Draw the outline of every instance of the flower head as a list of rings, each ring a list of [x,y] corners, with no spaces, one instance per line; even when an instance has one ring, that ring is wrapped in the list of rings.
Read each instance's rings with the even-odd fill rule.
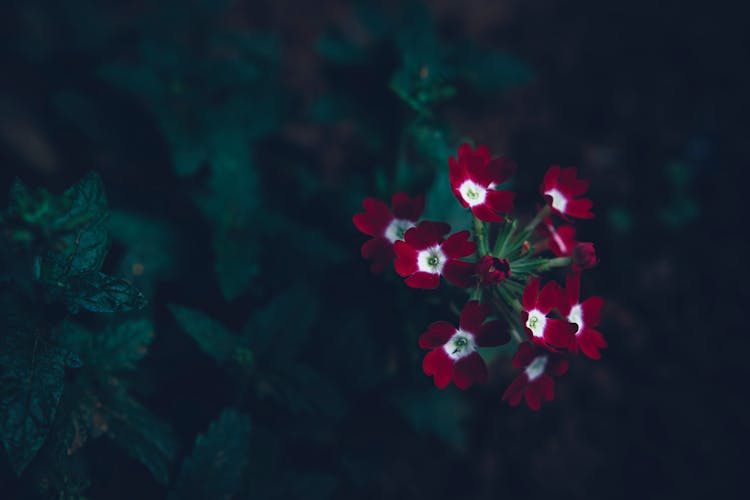
[[[582,195],[588,190],[589,183],[584,180],[576,179],[576,167],[562,168],[558,165],[554,165],[547,170],[541,187],[541,191],[553,211],[565,216],[583,219],[593,218],[594,214],[590,210],[593,204],[588,198],[575,198]]]
[[[563,302],[560,307],[560,312],[567,320],[576,325],[576,330],[570,339],[568,349],[576,354],[580,349],[588,358],[597,359],[601,357],[599,350],[607,347],[607,343],[600,332],[594,328],[600,324],[600,312],[603,305],[603,298],[598,296],[591,297],[580,303],[580,273],[572,273],[567,276]]]
[[[431,350],[422,361],[425,374],[434,376],[434,382],[437,387],[444,388],[453,380],[458,388],[467,389],[476,382],[487,383],[487,369],[483,359],[476,349],[478,347],[488,347],[501,345],[509,341],[509,335],[499,320],[485,322],[488,314],[488,308],[477,301],[469,301],[463,308],[459,322],[459,328],[455,328],[450,322],[438,321],[431,324],[426,332],[419,337],[419,346]]]
[[[502,396],[503,401],[508,400],[511,406],[517,406],[523,397],[531,410],[539,410],[542,400],[549,401],[554,399],[554,377],[563,375],[568,370],[568,361],[561,356],[547,351],[537,351],[529,342],[523,342],[519,347],[512,361],[513,366],[518,369],[523,368],[523,372],[511,383]]]
[[[463,231],[456,233],[444,240],[445,235],[450,232],[450,225],[440,222],[422,221],[419,225],[408,230],[405,235],[404,241],[395,241],[394,248],[397,257],[394,263],[396,271],[399,275],[406,278],[405,283],[412,288],[434,289],[439,286],[441,275],[456,286],[466,288],[473,284],[474,263],[457,260],[472,254],[476,251],[476,244],[468,240],[470,235],[469,231]]]
[[[364,259],[372,259],[371,269],[373,273],[382,273],[395,256],[393,245],[397,240],[403,240],[406,231],[415,226],[424,209],[425,201],[424,195],[420,195],[410,198],[406,193],[400,192],[392,196],[391,204],[392,212],[383,201],[375,198],[367,198],[363,201],[364,213],[358,213],[353,216],[353,222],[359,231],[373,237],[362,245],[361,252]]]
[[[479,286],[490,286],[501,282],[509,277],[511,273],[510,265],[508,259],[500,259],[491,255],[484,255],[476,265],[476,275]]]
[[[495,189],[495,187],[506,182],[515,171],[515,164],[504,158],[492,158],[485,145],[479,145],[474,151],[468,143],[462,145],[458,151],[458,159],[449,158],[449,171],[451,187],[455,196],[464,208],[470,208],[475,216],[482,220],[490,222],[501,222],[505,220],[501,214],[511,212],[513,208],[513,201],[515,194],[509,191]]]
[[[575,324],[561,319],[552,318],[548,316],[552,310],[561,306],[564,298],[560,286],[554,281],[547,283],[540,292],[540,278],[532,278],[528,282],[522,296],[523,311],[521,315],[528,336],[534,343],[548,348],[557,349],[567,348],[570,342],[570,338],[575,332],[577,328]]]

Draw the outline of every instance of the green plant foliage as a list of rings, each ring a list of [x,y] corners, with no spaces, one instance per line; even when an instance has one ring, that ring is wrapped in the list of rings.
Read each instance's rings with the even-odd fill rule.
[[[80,366],[80,361],[76,356],[65,350],[51,344],[33,331],[13,330],[5,333],[0,350],[0,426],[3,431],[3,444],[9,459],[16,473],[20,474],[28,465],[44,443],[51,428],[64,387],[65,368],[76,368]]]
[[[233,356],[239,345],[239,340],[237,336],[227,329],[217,321],[202,312],[170,303],[169,309],[184,331],[191,336],[202,350],[220,364],[225,364],[232,360]]]
[[[249,417],[235,410],[229,409],[223,412],[216,421],[211,423],[206,433],[197,437],[192,454],[184,460],[175,486],[170,495],[174,499],[203,499],[207,498],[220,499],[231,499],[237,492],[241,484],[243,472],[248,463],[251,424]]]

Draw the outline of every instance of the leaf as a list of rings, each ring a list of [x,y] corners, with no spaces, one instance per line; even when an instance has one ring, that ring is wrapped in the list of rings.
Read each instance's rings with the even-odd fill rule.
[[[273,298],[266,306],[253,312],[245,327],[243,332],[250,345],[271,366],[281,363],[288,363],[294,359],[304,346],[317,315],[318,307],[318,299],[312,291],[302,286],[297,286],[286,291]]]
[[[75,313],[82,309],[94,312],[105,313],[124,312],[142,309],[148,303],[141,292],[136,289],[127,281],[101,273],[92,273],[71,277],[61,282],[47,282],[48,288],[48,300],[62,300],[71,312]]]
[[[3,444],[14,471],[20,475],[35,456],[45,441],[53,423],[64,385],[64,372],[66,367],[80,367],[79,359],[67,351],[51,344],[29,331],[6,331],[0,350],[0,427],[2,431]]]
[[[169,483],[169,471],[177,453],[177,441],[170,427],[155,416],[140,404],[121,391],[116,391],[109,400],[105,400],[102,409],[107,428],[107,436],[123,449],[132,457],[144,465],[153,475],[158,482],[165,485]]]
[[[218,322],[201,311],[196,310],[173,304],[169,304],[169,309],[184,331],[193,338],[202,350],[220,364],[229,362],[238,346],[238,337]]]
[[[418,432],[431,432],[458,449],[465,449],[467,442],[466,432],[462,422],[470,411],[466,403],[461,397],[458,390],[448,389],[443,391],[427,390],[417,392],[401,393],[394,397],[394,401],[407,419]]]
[[[211,423],[206,434],[197,436],[193,452],[183,463],[179,477],[170,497],[174,499],[230,499],[236,494],[241,484],[244,470],[248,462],[248,458],[251,424],[249,417],[230,409],[224,411],[217,420]]]

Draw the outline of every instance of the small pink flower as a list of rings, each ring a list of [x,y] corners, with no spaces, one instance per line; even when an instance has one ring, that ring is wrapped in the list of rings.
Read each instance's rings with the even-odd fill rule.
[[[537,351],[529,342],[523,342],[519,347],[512,361],[513,366],[518,369],[523,368],[524,370],[510,385],[505,391],[502,397],[503,401],[508,400],[510,406],[517,406],[523,397],[531,409],[536,411],[540,408],[542,400],[549,401],[554,400],[554,377],[558,377],[564,374],[568,368],[568,361],[560,355],[544,351]]]
[[[479,286],[490,286],[501,282],[509,277],[511,273],[510,265],[508,259],[502,259],[489,255],[484,255],[476,265],[476,275]]]
[[[410,229],[406,232],[404,241],[395,241],[394,249],[397,256],[394,264],[396,272],[401,276],[406,278],[404,283],[413,288],[433,289],[438,287],[440,283],[440,276],[444,276],[453,285],[464,288],[474,285],[474,263],[457,260],[468,256],[476,252],[476,243],[469,241],[470,234],[468,230],[456,233],[444,240],[445,235],[450,232],[450,225],[440,222],[423,221],[417,226]]]
[[[371,270],[375,274],[382,273],[395,257],[393,246],[394,242],[402,240],[407,230],[415,226],[424,209],[425,201],[424,195],[420,195],[410,198],[406,193],[400,192],[393,195],[391,201],[392,213],[383,201],[375,198],[367,198],[363,201],[364,213],[358,213],[353,216],[353,222],[359,231],[373,237],[362,245],[361,252],[364,259],[372,259]]]
[[[531,278],[528,282],[522,296],[522,303],[524,310],[521,314],[526,333],[533,343],[552,349],[563,349],[568,347],[571,337],[577,329],[576,325],[567,321],[549,317],[552,310],[563,305],[564,298],[561,287],[554,281],[548,282],[539,292],[540,284],[540,278]]]
[[[557,165],[553,165],[546,173],[541,188],[541,192],[547,200],[553,211],[562,215],[583,219],[593,218],[594,214],[590,210],[593,204],[588,198],[575,198],[584,194],[588,189],[589,185],[588,181],[576,179],[576,167],[561,168]]]
[[[494,189],[499,185],[507,181],[514,172],[516,168],[514,163],[507,159],[498,157],[492,158],[485,145],[480,145],[474,150],[467,144],[462,144],[458,151],[458,159],[449,158],[449,174],[451,186],[454,194],[463,207],[470,208],[475,216],[482,220],[490,222],[501,222],[506,219],[500,214],[511,212],[513,208],[513,200],[516,194],[509,191]]]
[[[583,270],[592,268],[597,265],[598,260],[593,243],[587,242],[579,242],[574,246],[571,254],[574,265]]]
[[[590,297],[582,303],[579,302],[580,296],[580,273],[572,273],[567,276],[563,302],[560,308],[560,312],[567,320],[576,325],[576,331],[569,341],[568,350],[577,354],[579,350],[592,359],[599,359],[601,355],[599,350],[607,347],[607,343],[600,332],[593,327],[599,326],[601,309],[603,305],[603,298],[598,296]]]
[[[432,349],[423,359],[423,369],[425,374],[434,376],[434,382],[437,387],[444,388],[453,380],[456,386],[465,390],[475,383],[486,383],[488,375],[485,362],[475,348],[497,346],[508,343],[510,336],[500,320],[485,322],[490,309],[485,305],[480,305],[478,301],[469,301],[463,308],[459,322],[459,328],[455,328],[450,322],[438,321],[431,324],[426,332],[419,337],[420,348]]]

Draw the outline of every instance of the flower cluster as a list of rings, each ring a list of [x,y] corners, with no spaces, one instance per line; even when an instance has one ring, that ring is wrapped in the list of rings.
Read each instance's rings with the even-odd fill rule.
[[[517,347],[511,364],[522,371],[505,390],[502,399],[514,406],[524,400],[533,411],[554,398],[554,379],[568,371],[569,356],[581,353],[591,359],[599,359],[606,342],[598,329],[603,299],[597,296],[580,299],[582,273],[599,262],[592,242],[578,242],[573,220],[593,218],[591,199],[585,198],[589,182],[578,178],[575,167],[552,166],[547,171],[540,186],[543,203],[524,226],[513,215],[515,194],[506,187],[517,166],[507,159],[492,156],[486,147],[462,144],[455,157],[448,158],[448,179],[456,200],[472,214],[473,232],[466,230],[451,233],[450,224],[439,221],[420,220],[425,206],[425,196],[410,197],[403,191],[392,196],[390,209],[382,200],[367,197],[363,203],[365,211],[354,215],[353,221],[358,230],[372,238],[363,244],[361,251],[374,273],[381,273],[391,264],[408,287],[422,289],[439,289],[443,277],[448,284],[466,290],[468,300],[461,310],[457,328],[451,321],[435,321],[419,338],[419,347],[429,350],[423,360],[423,370],[441,390],[452,382],[461,389],[488,382],[488,362],[494,351],[486,349],[511,343]],[[565,274],[564,286],[553,279],[542,282],[542,273],[560,268]]]

